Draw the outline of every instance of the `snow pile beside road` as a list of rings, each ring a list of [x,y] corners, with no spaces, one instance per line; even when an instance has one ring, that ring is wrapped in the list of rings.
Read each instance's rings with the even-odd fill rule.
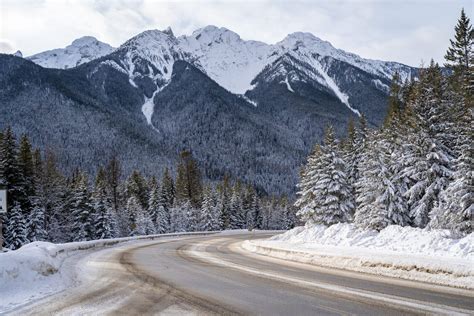
[[[447,230],[428,230],[410,227],[390,226],[380,232],[359,230],[354,225],[341,223],[328,227],[321,225],[298,227],[287,232],[265,240],[247,241],[242,245],[246,250],[270,256],[327,267],[357,271],[414,280],[474,289],[474,233],[462,238],[455,238]]]
[[[191,235],[203,235],[212,234],[213,232],[206,233],[187,233],[167,234],[133,237],[59,244],[55,244],[47,242],[34,242],[26,245],[15,251],[0,253],[0,297],[5,298],[0,300],[0,314],[26,302],[46,296],[63,290],[75,284],[76,280],[75,269],[74,264],[76,260],[68,260],[88,254],[82,250],[98,249],[114,245],[125,242],[131,242],[141,240],[151,240],[161,238]]]

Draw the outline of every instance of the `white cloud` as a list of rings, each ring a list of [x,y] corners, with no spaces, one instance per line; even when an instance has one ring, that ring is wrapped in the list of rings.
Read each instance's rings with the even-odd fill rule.
[[[297,31],[306,31],[331,42],[336,47],[359,54],[364,57],[387,60],[394,60],[417,66],[421,60],[427,61],[432,57],[441,62],[448,44],[461,7],[472,10],[471,0],[436,1],[420,0],[415,1],[393,0],[378,1],[372,0],[335,0],[331,1],[299,0],[294,1],[248,0],[176,0],[172,1],[154,0],[0,0],[1,18],[0,40],[11,46],[0,45],[0,51],[6,52],[20,49],[27,55],[58,47],[64,47],[80,36],[91,35],[114,46],[147,29],[163,29],[171,25],[176,35],[189,34],[197,28],[211,24],[226,27],[240,34],[242,38],[274,43],[282,39],[289,33]]]

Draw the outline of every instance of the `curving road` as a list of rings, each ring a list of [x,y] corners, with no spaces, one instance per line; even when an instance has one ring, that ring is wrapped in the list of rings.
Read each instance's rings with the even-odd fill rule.
[[[186,314],[209,315],[215,314],[222,315],[344,315],[348,314],[373,315],[442,314],[452,315],[461,314],[474,315],[474,293],[462,290],[328,269],[259,256],[244,251],[238,246],[243,240],[268,237],[268,233],[220,234],[202,237],[188,237],[126,245],[101,251],[85,257],[76,264],[83,277],[79,285],[65,292],[44,299],[11,313],[19,315],[95,315],[99,314],[126,315],[182,315]]]

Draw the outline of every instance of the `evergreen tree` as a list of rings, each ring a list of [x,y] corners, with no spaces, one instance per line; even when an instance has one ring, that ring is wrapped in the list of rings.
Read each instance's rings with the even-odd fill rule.
[[[12,130],[8,127],[3,135],[3,141],[0,148],[0,179],[7,188],[8,195],[7,196],[7,210],[14,206],[17,201],[22,206],[26,204],[27,198],[24,188],[24,183],[23,174],[20,169],[18,163],[18,152],[16,142]]]
[[[233,188],[232,197],[230,203],[230,229],[241,229],[245,227],[246,221],[246,215],[243,209],[243,205],[241,188],[241,184],[238,180]]]
[[[126,209],[126,213],[128,217],[127,220],[126,230],[125,232],[127,236],[133,236],[142,235],[144,232],[143,227],[138,226],[141,224],[140,214],[142,213],[142,209],[141,205],[139,201],[135,195],[131,195],[127,200]]]
[[[117,234],[115,233],[116,227],[115,212],[113,209],[112,203],[107,194],[107,180],[105,171],[103,168],[99,168],[96,178],[92,200],[93,212],[92,220],[93,218],[94,236],[95,239],[106,239],[115,237]]]
[[[300,176],[301,178],[300,183],[297,185],[299,189],[298,193],[299,197],[295,203],[295,205],[299,210],[297,214],[303,221],[313,221],[313,217],[316,212],[317,204],[316,200],[317,192],[315,191],[316,185],[320,178],[323,167],[322,151],[321,146],[317,145],[313,150],[309,157],[306,165],[302,171]]]
[[[446,119],[450,117],[449,112],[443,100],[443,80],[438,66],[432,62],[430,67],[422,72],[418,86],[418,93],[413,103],[413,113],[417,125],[411,139],[414,144],[410,147],[412,151],[407,153],[407,159],[409,165],[403,173],[415,181],[406,193],[410,209],[411,216],[416,226],[425,227],[429,221],[429,215],[437,203],[439,194],[447,185],[452,175],[453,159],[452,150],[449,146],[450,132]]]
[[[341,222],[346,222],[352,219],[354,208],[353,198],[349,184],[344,160],[341,157],[334,135],[332,127],[329,127],[326,132],[325,140],[325,144],[322,148],[321,163],[321,168],[319,171],[319,175],[314,187],[316,207],[312,218],[314,222],[329,225]]]
[[[29,140],[26,135],[22,135],[20,142],[18,157],[18,164],[20,171],[22,175],[23,185],[23,190],[27,197],[26,204],[22,206],[30,209],[31,204],[28,198],[32,198],[35,194],[34,172],[33,157],[32,149]]]
[[[455,28],[455,35],[454,40],[450,40],[450,45],[445,56],[446,62],[445,66],[454,71],[454,79],[455,87],[464,91],[469,104],[472,106],[472,102],[474,86],[474,53],[473,49],[474,37],[474,31],[470,22],[470,20],[466,15],[463,8],[461,15]]]
[[[111,197],[113,207],[116,214],[118,213],[119,205],[119,185],[122,172],[121,166],[120,162],[115,155],[107,162],[106,172],[108,187]]]
[[[148,209],[149,190],[148,185],[145,179],[139,171],[134,170],[128,179],[126,185],[126,194],[128,197],[135,196],[140,203],[142,209]]]
[[[219,221],[223,230],[230,228],[230,203],[232,192],[230,185],[230,181],[229,176],[225,175],[223,180],[217,187],[218,197],[217,202],[217,206],[219,210],[220,216]]]
[[[17,249],[29,242],[27,238],[27,231],[25,219],[22,211],[21,206],[17,201],[13,207],[13,208],[8,211],[7,216],[8,219],[6,223],[5,236],[5,246],[13,250]]]
[[[219,216],[220,215],[217,210],[216,200],[214,191],[208,186],[206,186],[203,191],[203,200],[201,208],[200,230],[207,231],[214,231],[220,229]]]
[[[201,205],[201,194],[202,192],[201,175],[196,162],[192,155],[190,151],[183,151],[180,156],[180,161],[178,165],[178,173],[176,181],[176,198],[178,203],[184,203],[187,201],[191,202],[191,205],[195,208],[199,209]]]
[[[72,235],[73,241],[82,241],[94,239],[94,220],[92,216],[93,210],[88,190],[87,178],[85,174],[80,173],[73,183],[72,207],[71,211],[72,217]]]
[[[157,227],[158,217],[158,209],[160,205],[159,196],[160,190],[157,183],[156,178],[152,177],[151,182],[150,180],[149,187],[150,191],[148,205],[148,213],[151,221],[155,227],[155,231]]]
[[[48,235],[46,229],[45,214],[45,210],[43,206],[41,206],[39,201],[40,200],[36,199],[32,201],[32,209],[27,224],[28,238],[31,242],[38,241],[48,241]]]

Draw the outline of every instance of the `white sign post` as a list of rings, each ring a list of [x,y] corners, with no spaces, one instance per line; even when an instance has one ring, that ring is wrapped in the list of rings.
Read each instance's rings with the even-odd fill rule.
[[[0,189],[0,215],[8,211],[7,210],[7,190],[3,189]],[[3,224],[2,225],[2,220],[1,215],[0,217],[0,252],[2,251],[3,245],[4,240],[2,232],[2,228]]]
[[[0,189],[0,214],[8,212],[7,211],[7,191],[5,190]]]

